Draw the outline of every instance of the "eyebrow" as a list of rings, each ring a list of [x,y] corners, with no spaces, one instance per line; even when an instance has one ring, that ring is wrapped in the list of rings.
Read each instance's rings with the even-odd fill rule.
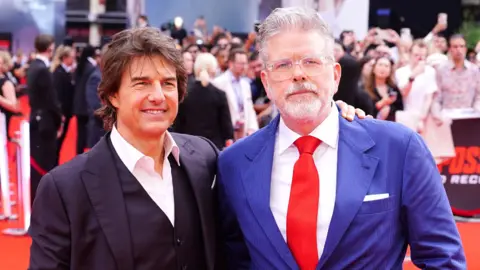
[[[152,78],[148,76],[137,76],[139,77],[135,77],[131,78],[131,82],[146,81],[152,80]],[[175,81],[178,79],[175,77],[166,77],[161,80],[165,81]]]

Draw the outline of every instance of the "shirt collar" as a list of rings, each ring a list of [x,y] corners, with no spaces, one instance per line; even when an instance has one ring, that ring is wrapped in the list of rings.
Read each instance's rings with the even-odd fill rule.
[[[68,66],[63,63],[61,63],[61,65],[68,74],[71,70],[71,67]]]
[[[339,114],[336,106],[332,103],[332,107],[330,112],[326,119],[309,134],[309,135],[317,138],[327,145],[332,148],[337,148],[338,144],[339,128],[339,121],[338,116]],[[280,121],[278,129],[278,146],[279,154],[281,154],[294,144],[297,139],[301,137],[301,136],[290,129],[286,125],[280,116]]]
[[[135,166],[139,160],[146,156],[138,150],[124,139],[118,131],[115,126],[113,126],[110,138],[111,138],[112,143],[115,150],[122,161],[126,166],[130,172],[133,172]],[[165,152],[165,157],[167,157],[171,154],[173,155],[179,167],[180,165],[179,148],[168,131],[166,131],[165,138],[164,146]]]
[[[230,78],[231,82],[236,83],[240,83],[241,77],[237,80],[237,79],[230,70],[227,70],[226,72]]]
[[[38,54],[34,57],[36,57],[36,59],[38,59],[44,62],[47,67],[51,66],[50,65],[50,62],[48,58],[42,55]]]
[[[465,58],[463,68],[466,69],[472,68],[473,66],[473,64],[467,60]],[[455,68],[455,63],[454,65],[453,61],[449,60],[448,63],[448,67],[452,70],[456,69]]]

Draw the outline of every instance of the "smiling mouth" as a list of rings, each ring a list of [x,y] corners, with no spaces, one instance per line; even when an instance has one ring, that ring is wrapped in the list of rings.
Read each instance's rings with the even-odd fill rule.
[[[162,114],[166,112],[168,110],[160,109],[150,109],[146,110],[142,110],[143,113],[154,115]]]

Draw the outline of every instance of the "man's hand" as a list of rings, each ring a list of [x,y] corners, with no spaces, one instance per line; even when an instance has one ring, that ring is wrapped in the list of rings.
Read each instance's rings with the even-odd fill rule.
[[[343,117],[349,121],[353,121],[355,114],[359,119],[370,118],[374,118],[370,115],[366,115],[364,111],[360,109],[357,108],[357,109],[350,105],[340,100],[336,101],[335,100],[336,105],[341,109],[341,113],[342,117]]]

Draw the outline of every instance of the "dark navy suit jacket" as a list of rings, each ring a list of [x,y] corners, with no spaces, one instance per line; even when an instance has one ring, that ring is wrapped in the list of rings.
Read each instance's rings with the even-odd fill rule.
[[[465,257],[460,238],[438,170],[429,151],[419,135],[396,123],[371,119],[348,121],[340,117],[340,129],[338,151],[336,202],[324,250],[316,269],[401,269],[408,244],[410,245],[412,262],[418,267],[424,269],[466,269]],[[270,195],[271,175],[276,134],[279,121],[278,116],[269,125],[250,136],[234,144],[221,153],[218,163],[218,185],[225,257],[230,269],[299,269],[278,228],[270,208]],[[364,202],[365,195],[389,193],[389,198]]]
[[[58,167],[46,174],[41,180],[33,206],[29,233],[32,238],[29,270],[57,270],[61,269],[82,270],[135,270],[131,234],[141,234],[141,231],[131,231],[129,225],[121,186],[113,157],[113,148],[108,145],[109,133],[95,146],[89,151]],[[206,263],[209,270],[216,269],[216,264],[219,259],[216,255],[217,243],[216,239],[215,190],[215,182],[217,151],[216,147],[206,139],[183,134],[171,133],[180,150],[180,162],[187,174],[194,193],[200,217]]]

